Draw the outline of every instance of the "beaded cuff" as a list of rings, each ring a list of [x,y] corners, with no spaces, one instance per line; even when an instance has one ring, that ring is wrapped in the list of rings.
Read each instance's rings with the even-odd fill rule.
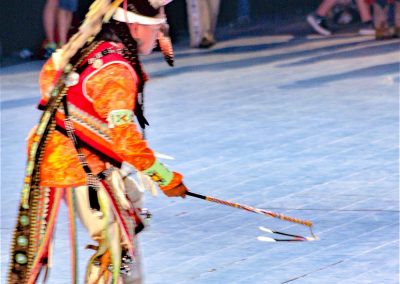
[[[156,160],[153,165],[149,168],[143,171],[144,174],[148,175],[151,179],[159,184],[159,186],[166,186],[172,181],[174,174],[160,162]]]
[[[133,118],[134,114],[132,110],[124,109],[120,109],[118,110],[114,110],[109,113],[107,119],[109,128],[113,128],[116,126],[128,124],[133,122]]]

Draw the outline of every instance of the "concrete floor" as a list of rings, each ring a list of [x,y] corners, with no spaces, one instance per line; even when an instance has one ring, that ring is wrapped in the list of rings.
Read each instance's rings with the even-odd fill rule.
[[[192,50],[180,45],[176,52],[176,68],[166,67],[158,53],[145,59],[144,64],[152,79],[146,87],[146,112],[151,124],[147,137],[152,148],[175,157],[175,161],[166,161],[171,168],[184,174],[186,184],[192,191],[312,220],[320,241],[307,243],[261,243],[255,238],[263,233],[256,228],[261,225],[280,230],[308,234],[303,227],[188,197],[184,200],[148,196],[146,205],[154,214],[150,228],[140,236],[146,284],[188,283],[192,284],[215,283],[373,283],[398,284],[399,270],[399,167],[398,163],[399,75],[399,41],[376,41],[372,38],[346,34],[332,37],[252,34],[246,33],[220,42],[210,50]],[[21,189],[25,160],[25,136],[37,120],[39,113],[34,107],[39,96],[37,82],[38,73],[43,62],[37,61],[1,69],[1,151],[1,246],[2,284],[7,270],[9,242]],[[64,206],[59,217],[55,243],[54,266],[48,283],[70,283],[70,271],[66,211]],[[83,227],[79,225],[80,275],[82,280],[85,263],[91,252],[83,249],[89,239]]]

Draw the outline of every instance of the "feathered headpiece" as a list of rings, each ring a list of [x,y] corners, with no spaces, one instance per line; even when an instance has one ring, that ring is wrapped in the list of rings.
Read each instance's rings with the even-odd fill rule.
[[[161,24],[162,27],[158,35],[158,40],[159,46],[164,56],[165,60],[169,66],[174,66],[174,57],[172,44],[169,35],[169,28],[163,7],[172,0],[138,0],[130,1],[128,0],[121,4],[119,8],[117,8],[113,16],[113,19],[118,21],[130,23],[137,23],[145,25],[157,24]]]

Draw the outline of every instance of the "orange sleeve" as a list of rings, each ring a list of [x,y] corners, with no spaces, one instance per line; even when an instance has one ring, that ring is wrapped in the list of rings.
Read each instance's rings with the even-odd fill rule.
[[[93,99],[93,105],[95,110],[102,118],[107,119],[110,112],[114,110],[134,110],[135,102],[137,94],[137,87],[133,75],[128,67],[122,64],[116,63],[107,66],[103,68],[87,80],[86,88],[88,96]],[[113,144],[113,150],[125,161],[133,165],[136,169],[141,170],[149,168],[154,163],[155,158],[152,150],[148,148],[146,143],[133,121],[128,123],[110,128],[110,134]]]
[[[48,98],[48,92],[50,92],[52,87],[53,87],[55,78],[56,78],[57,72],[53,63],[52,59],[50,58],[44,65],[40,73],[39,80],[39,85],[41,93],[43,99],[47,100]]]

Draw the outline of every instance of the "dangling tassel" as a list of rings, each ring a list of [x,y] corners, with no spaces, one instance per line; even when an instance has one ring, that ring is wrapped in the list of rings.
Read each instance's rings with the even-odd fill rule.
[[[26,283],[30,284],[34,284],[42,268],[42,263],[43,257],[47,255],[49,244],[50,244],[54,229],[57,216],[60,206],[60,204],[64,194],[63,189],[54,188],[53,191],[55,191],[54,195],[54,199],[49,207],[47,226],[42,237],[41,243],[36,251],[36,255],[30,270],[30,274],[28,278]]]
[[[107,248],[107,244],[102,241],[99,244],[99,246],[91,245],[87,245],[85,249],[92,249],[96,251],[94,255],[90,259],[86,271],[85,279],[85,283],[98,283],[102,279],[109,279],[109,274],[108,267],[111,262],[109,260],[109,253]],[[101,283],[109,283],[104,281]]]
[[[99,198],[100,206],[103,213],[103,217],[105,225],[106,230],[105,231],[106,236],[106,240],[108,244],[108,249],[106,253],[102,256],[101,260],[100,271],[100,275],[103,275],[108,278],[108,268],[111,263],[112,265],[112,283],[118,283],[119,276],[120,272],[121,262],[121,254],[122,250],[121,245],[121,238],[119,225],[116,223],[111,221],[112,217],[108,214],[113,211],[109,202],[105,201],[107,197],[105,193],[100,193]]]
[[[145,129],[146,125],[149,126],[149,124],[147,120],[144,115],[144,98],[143,93],[139,93],[136,101],[136,105],[134,111],[134,112],[139,124],[143,131]]]
[[[174,66],[174,57],[173,48],[171,40],[169,36],[169,28],[168,24],[164,24],[166,25],[163,25],[159,33],[158,34],[158,42],[161,50],[164,56],[164,58],[168,65],[172,67]]]

